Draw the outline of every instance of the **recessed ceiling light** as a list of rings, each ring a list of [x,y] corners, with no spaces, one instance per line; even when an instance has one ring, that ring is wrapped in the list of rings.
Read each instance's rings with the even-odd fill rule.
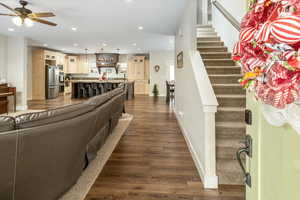
[[[139,30],[143,30],[145,28],[143,26],[139,26],[138,28]]]
[[[47,44],[43,44],[44,48],[45,47],[49,46]]]
[[[134,46],[137,46],[137,44],[135,43],[131,44]]]
[[[77,31],[77,28],[76,27],[72,27],[71,30],[73,31]]]
[[[138,51],[142,50],[140,49],[142,48],[137,48]]]
[[[64,51],[67,49],[63,48],[60,50]]]
[[[74,43],[73,46],[76,47],[79,45],[76,43]]]
[[[102,46],[107,46],[107,44],[105,43],[103,43]]]
[[[16,29],[11,28],[8,28],[8,31],[12,32]]]
[[[132,0],[125,0],[126,3],[130,3],[134,1]]]

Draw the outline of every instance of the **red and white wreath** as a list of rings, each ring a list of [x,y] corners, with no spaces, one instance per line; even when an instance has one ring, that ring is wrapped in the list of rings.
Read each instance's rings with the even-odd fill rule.
[[[287,113],[293,110],[299,111],[299,121],[300,119],[300,109],[293,103],[298,100],[300,96],[300,0],[258,0],[251,5],[250,9],[243,19],[241,25],[239,40],[235,45],[233,52],[233,59],[241,65],[244,76],[240,81],[241,85],[248,90],[254,91],[257,98],[265,104],[271,106],[264,110],[269,113],[273,110],[272,114],[277,113],[281,115],[277,117],[288,121]],[[269,114],[266,118],[271,118]]]

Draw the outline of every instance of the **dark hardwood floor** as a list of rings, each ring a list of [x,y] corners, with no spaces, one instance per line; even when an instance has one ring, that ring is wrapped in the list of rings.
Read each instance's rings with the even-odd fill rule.
[[[146,96],[137,96],[134,100],[126,101],[126,111],[134,115],[134,119],[99,176],[87,196],[85,200],[244,200],[244,188],[237,186],[222,186],[217,190],[204,190],[199,176],[174,114],[172,111],[172,107],[167,105],[164,98],[160,98],[155,102],[153,98]],[[84,100],[71,100],[69,96],[56,98],[58,99],[43,101],[29,101],[29,109],[47,109],[69,104],[80,102]]]
[[[197,171],[171,107],[165,104],[165,98],[160,98],[155,102],[153,98],[145,96],[137,96],[135,99],[126,103],[126,111],[134,115],[133,121],[118,145],[88,194],[85,200],[244,200],[244,188],[235,186],[223,186],[218,190],[203,190],[201,181]]]

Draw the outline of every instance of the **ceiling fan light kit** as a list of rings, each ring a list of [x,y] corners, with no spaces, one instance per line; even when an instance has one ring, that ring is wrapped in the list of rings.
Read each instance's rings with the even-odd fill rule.
[[[57,24],[54,23],[46,20],[41,19],[41,18],[48,17],[52,17],[56,16],[54,14],[50,12],[34,13],[30,10],[25,7],[28,5],[28,2],[23,0],[20,0],[19,4],[20,3],[22,7],[19,7],[14,9],[2,3],[0,3],[0,5],[4,7],[13,12],[13,14],[4,14],[0,13],[0,16],[12,16],[12,22],[17,26],[22,26],[24,23],[26,27],[31,27],[35,24],[33,23],[36,22],[52,26],[56,26]]]

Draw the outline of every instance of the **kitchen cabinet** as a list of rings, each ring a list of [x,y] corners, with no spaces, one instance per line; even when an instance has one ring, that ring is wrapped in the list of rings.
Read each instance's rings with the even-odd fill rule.
[[[64,66],[65,64],[65,54],[59,52],[57,53],[56,54],[56,63],[57,65],[61,65]]]
[[[65,73],[80,74],[88,74],[89,72],[89,68],[86,57],[85,55],[81,55],[75,56],[69,55],[66,60],[67,60],[66,68]]]
[[[79,55],[78,58],[77,69],[77,73],[86,74],[90,73],[89,72],[88,61],[88,59],[86,55]]]
[[[77,56],[68,56],[67,59],[67,64],[68,62],[67,69],[67,73],[77,73],[77,66],[78,68],[77,60]]]
[[[134,56],[129,60],[128,67],[128,80],[133,81],[135,81],[135,94],[149,94],[149,61],[144,57],[146,56]]]
[[[44,50],[44,59],[47,60],[56,60],[57,58],[57,53],[52,51]]]

